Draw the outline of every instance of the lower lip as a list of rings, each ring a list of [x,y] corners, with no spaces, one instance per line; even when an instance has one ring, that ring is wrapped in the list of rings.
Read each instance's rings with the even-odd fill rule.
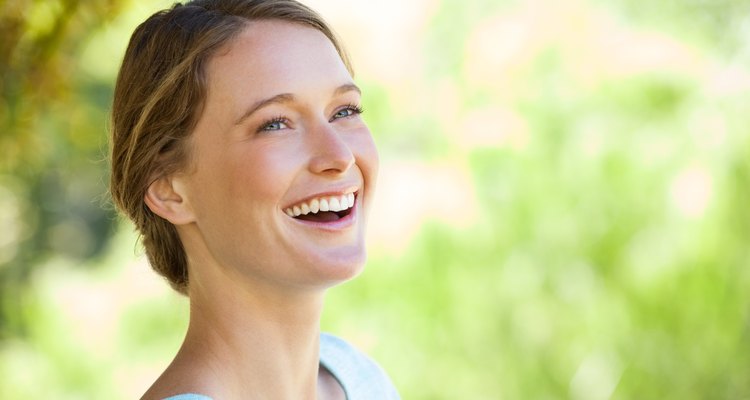
[[[355,201],[354,205],[347,215],[335,221],[327,222],[319,222],[303,220],[290,217],[293,221],[306,226],[329,231],[339,231],[347,229],[354,225],[358,208],[358,201]],[[284,215],[288,217],[285,213]]]

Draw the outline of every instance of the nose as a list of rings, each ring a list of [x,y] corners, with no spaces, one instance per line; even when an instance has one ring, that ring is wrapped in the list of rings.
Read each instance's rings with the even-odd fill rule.
[[[326,121],[317,125],[310,133],[312,152],[313,156],[311,157],[309,167],[311,172],[318,174],[338,174],[346,172],[355,162],[355,157],[350,147],[340,132],[339,132]]]

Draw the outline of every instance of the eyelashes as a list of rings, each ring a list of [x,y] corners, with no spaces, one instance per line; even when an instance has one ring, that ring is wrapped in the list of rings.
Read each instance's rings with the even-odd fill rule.
[[[348,104],[337,111],[331,121],[340,118],[344,118],[361,114],[365,111],[363,109],[361,106],[353,104]]]
[[[283,129],[288,128],[288,120],[284,117],[279,116],[271,119],[264,122],[258,130],[258,132],[271,131],[275,131]]]
[[[262,122],[256,133],[277,131],[290,128],[290,123],[289,119],[283,116],[278,116]],[[355,104],[347,104],[337,109],[333,115],[329,120],[329,122],[333,122],[339,119],[342,119],[354,117],[363,113],[364,109],[360,106]]]

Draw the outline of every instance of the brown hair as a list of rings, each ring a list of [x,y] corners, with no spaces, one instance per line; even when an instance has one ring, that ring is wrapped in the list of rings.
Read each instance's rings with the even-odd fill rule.
[[[153,269],[166,278],[174,289],[183,294],[187,292],[188,278],[186,254],[174,226],[151,211],[144,202],[145,193],[155,178],[166,176],[186,167],[189,160],[187,141],[201,113],[206,90],[205,66],[215,52],[243,30],[251,20],[282,20],[311,27],[325,34],[333,44],[350,72],[351,67],[345,52],[333,32],[317,13],[294,0],[193,0],[184,4],[176,3],[172,8],[157,12],[136,28],[131,38],[116,82],[111,120],[111,168],[110,191],[115,205],[133,221],[141,236],[148,258]]]

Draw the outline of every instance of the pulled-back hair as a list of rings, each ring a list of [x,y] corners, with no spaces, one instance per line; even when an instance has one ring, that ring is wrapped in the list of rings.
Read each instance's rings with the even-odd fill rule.
[[[202,111],[206,95],[206,65],[217,50],[234,38],[252,21],[265,20],[279,20],[311,27],[325,34],[333,44],[350,72],[351,67],[343,48],[330,28],[317,13],[294,0],[194,0],[183,4],[177,3],[169,9],[157,12],[136,28],[131,38],[116,82],[111,119],[111,168],[110,191],[115,205],[132,220],[141,236],[148,258],[153,269],[166,278],[174,289],[183,294],[187,292],[188,280],[187,257],[174,225],[152,212],[143,201],[150,184],[158,178],[172,174],[187,166],[190,156],[187,141]]]

